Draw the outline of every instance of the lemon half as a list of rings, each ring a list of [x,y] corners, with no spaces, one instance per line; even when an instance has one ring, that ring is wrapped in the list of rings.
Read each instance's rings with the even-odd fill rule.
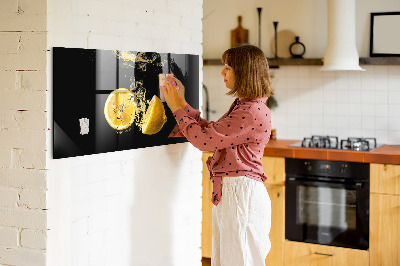
[[[137,107],[137,103],[135,98],[133,94],[130,90],[123,88],[119,88],[110,93],[105,103],[104,110],[104,114],[107,121],[110,126],[114,129],[119,130],[123,130],[131,126],[134,121],[136,113]]]
[[[146,112],[143,117],[142,124],[142,133],[145,134],[150,135],[158,133],[160,131],[167,120],[163,103],[162,102],[156,95],[154,95],[151,100],[149,106],[146,111]]]

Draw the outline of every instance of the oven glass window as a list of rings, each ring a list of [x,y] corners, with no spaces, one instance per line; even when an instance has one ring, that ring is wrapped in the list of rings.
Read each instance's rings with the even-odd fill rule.
[[[299,224],[303,224],[342,229],[356,229],[356,191],[342,188],[317,187],[311,186],[298,186],[297,197],[298,209],[297,222]]]

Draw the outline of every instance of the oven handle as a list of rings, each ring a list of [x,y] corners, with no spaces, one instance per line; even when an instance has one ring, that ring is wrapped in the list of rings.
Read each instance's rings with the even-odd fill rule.
[[[344,182],[325,181],[317,180],[315,181],[305,180],[302,178],[292,177],[288,177],[287,180],[288,181],[299,183],[306,185],[320,185],[318,184],[326,185],[331,185],[329,184],[345,186],[346,187],[356,189],[360,189],[363,187],[363,183],[361,182],[355,182],[357,183],[351,182],[352,183]]]

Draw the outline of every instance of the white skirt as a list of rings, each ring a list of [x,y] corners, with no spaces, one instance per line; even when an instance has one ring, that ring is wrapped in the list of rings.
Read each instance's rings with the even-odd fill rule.
[[[271,224],[271,202],[267,191],[263,183],[243,176],[237,177],[222,177],[222,195],[221,200],[217,206],[213,205],[212,218],[213,227],[212,248],[212,266],[260,266],[265,265],[265,260],[271,246],[269,235]]]

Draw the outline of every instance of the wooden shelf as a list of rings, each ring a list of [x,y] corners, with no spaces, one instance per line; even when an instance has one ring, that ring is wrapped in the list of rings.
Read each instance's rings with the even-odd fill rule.
[[[400,57],[368,57],[366,58],[360,58],[360,65],[400,65]]]
[[[270,67],[278,67],[282,65],[323,65],[322,59],[320,58],[279,58],[277,59],[273,58],[269,58],[268,60]]]
[[[274,58],[269,58],[268,61],[270,67],[278,67],[281,65],[322,65],[322,59],[320,58],[280,58],[276,59]],[[204,59],[203,61],[203,65],[222,65],[222,63],[220,59]]]
[[[210,65],[223,65],[220,59],[203,59],[203,63],[204,67],[206,65],[212,66]]]
[[[269,58],[268,60],[270,68],[275,68],[280,66],[307,65],[323,65],[323,58],[279,58],[277,59],[273,58]],[[360,65],[400,65],[400,57],[368,57],[359,59]],[[203,59],[203,65],[205,66],[210,65],[208,66],[215,65],[222,65],[221,59]]]

